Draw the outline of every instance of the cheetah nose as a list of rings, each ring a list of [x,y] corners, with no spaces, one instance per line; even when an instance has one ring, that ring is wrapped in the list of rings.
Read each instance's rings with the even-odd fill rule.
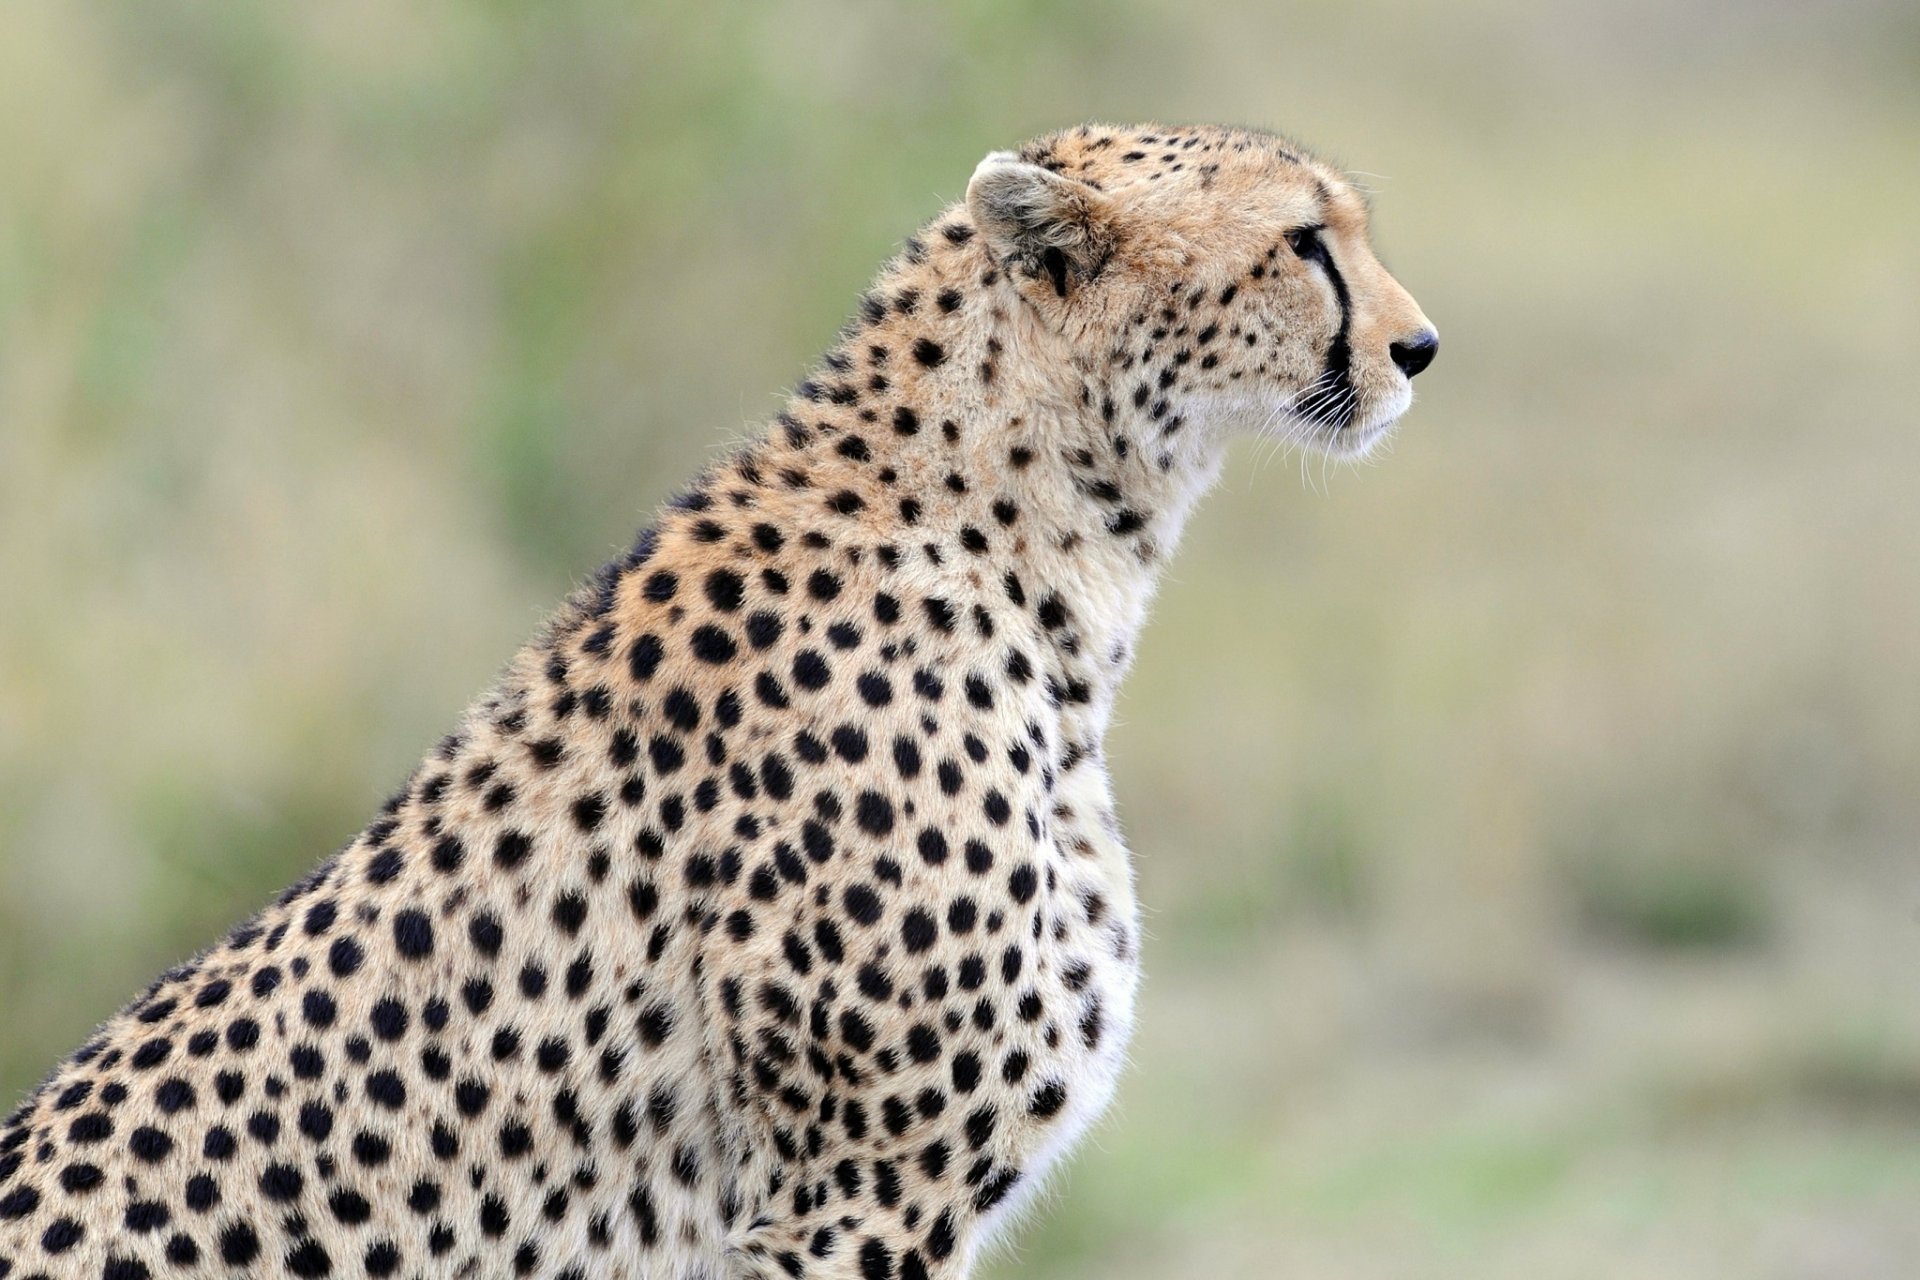
[[[1416,376],[1429,366],[1437,354],[1439,343],[1437,333],[1430,329],[1422,332],[1407,340],[1392,343],[1389,348],[1390,359],[1410,379]]]

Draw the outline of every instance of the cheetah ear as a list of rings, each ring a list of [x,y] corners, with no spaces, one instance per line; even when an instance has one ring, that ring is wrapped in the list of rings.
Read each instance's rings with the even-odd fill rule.
[[[968,185],[966,203],[975,224],[995,254],[1020,278],[1050,281],[1051,291],[1060,298],[1097,277],[1111,255],[1114,238],[1114,200],[1091,186],[1024,161],[1012,152],[991,152],[977,168]]]

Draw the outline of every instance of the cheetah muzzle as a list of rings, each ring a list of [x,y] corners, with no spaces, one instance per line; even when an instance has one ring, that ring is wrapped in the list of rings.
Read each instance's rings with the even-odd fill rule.
[[[1338,454],[1364,451],[1400,416],[1438,341],[1418,308],[1369,251],[1365,204],[1340,173],[1276,137],[1238,129],[1086,126],[987,157],[965,193],[886,266],[831,350],[757,439],[704,474],[562,610],[357,838],[221,943],[163,976],[58,1068],[0,1130],[0,1278],[338,1275],[663,1280],[956,1280],[1109,1102],[1134,1014],[1140,937],[1129,859],[1115,816],[1101,742],[1157,576],[1234,435],[1261,431]]]

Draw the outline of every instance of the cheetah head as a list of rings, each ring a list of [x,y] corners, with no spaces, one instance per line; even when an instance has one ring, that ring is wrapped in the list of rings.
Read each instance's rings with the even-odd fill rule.
[[[1088,126],[987,156],[971,179],[966,200],[974,223],[1047,330],[1068,342],[1080,367],[1105,376],[1110,394],[1169,424],[1215,440],[1240,432],[1270,433],[1341,456],[1364,454],[1384,436],[1412,402],[1411,379],[1432,363],[1439,337],[1413,299],[1374,256],[1369,242],[1367,202],[1340,172],[1271,134],[1222,127],[1113,129]]]

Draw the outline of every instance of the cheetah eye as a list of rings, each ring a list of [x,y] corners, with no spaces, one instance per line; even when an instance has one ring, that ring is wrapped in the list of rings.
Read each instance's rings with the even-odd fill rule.
[[[1310,262],[1324,262],[1328,255],[1322,236],[1324,227],[1318,224],[1297,228],[1286,233],[1286,242],[1299,259]]]

